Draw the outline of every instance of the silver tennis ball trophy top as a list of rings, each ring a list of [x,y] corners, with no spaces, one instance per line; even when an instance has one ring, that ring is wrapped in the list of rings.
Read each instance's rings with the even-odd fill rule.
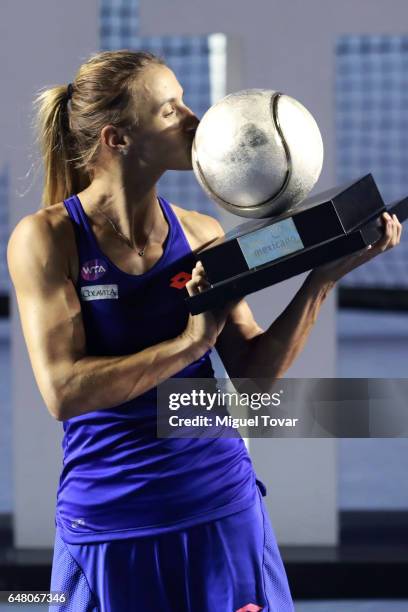
[[[251,89],[228,95],[206,112],[198,126],[193,145],[192,158],[195,175],[208,196],[228,211],[243,217],[256,218],[270,217],[298,204],[306,197],[318,179],[322,168],[323,158],[323,143],[317,123],[307,109],[292,97],[268,90]]]
[[[311,113],[299,102],[290,96],[272,90],[248,89],[228,95],[211,107],[204,115],[197,129],[192,147],[192,159],[194,174],[208,197],[228,211],[250,219],[200,251],[197,256],[203,263],[210,285],[208,289],[186,299],[189,312],[196,314],[221,305],[231,299],[239,298],[360,249],[377,241],[382,235],[381,213],[388,211],[396,214],[401,222],[408,217],[408,198],[386,207],[372,175],[368,174],[348,184],[309,196],[320,175],[323,162],[323,144],[319,128]]]

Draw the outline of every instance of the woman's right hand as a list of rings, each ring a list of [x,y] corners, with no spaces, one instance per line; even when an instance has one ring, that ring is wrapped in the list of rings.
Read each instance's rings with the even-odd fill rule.
[[[219,335],[222,331],[224,327],[229,314],[236,304],[238,304],[241,298],[228,301],[223,307],[218,308],[194,315],[190,314],[187,325],[184,332],[193,342],[204,343],[208,348],[212,348],[215,344]],[[198,294],[210,287],[210,284],[207,279],[202,263],[199,260],[192,271],[192,279],[185,285],[190,297]]]

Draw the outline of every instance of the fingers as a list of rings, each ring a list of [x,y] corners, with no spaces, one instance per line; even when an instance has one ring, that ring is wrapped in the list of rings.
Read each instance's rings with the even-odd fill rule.
[[[391,231],[391,236],[390,240],[388,244],[388,248],[391,248],[399,244],[401,237],[402,229],[402,225],[394,213],[391,218],[390,214],[388,217],[388,223],[392,226]]]
[[[399,244],[401,239],[402,229],[402,225],[399,221],[396,215],[394,213],[393,217],[395,220],[397,228],[396,244]]]
[[[205,271],[201,261],[198,261],[192,271],[192,277],[190,281],[186,285],[187,290],[190,296],[198,294],[207,289],[211,286],[209,282],[206,277]]]
[[[196,283],[200,291],[204,290],[210,287],[210,283],[207,279],[205,271],[202,262],[198,261],[192,272],[192,278]]]
[[[373,255],[387,250],[397,245],[400,241],[402,229],[402,226],[395,215],[391,215],[386,212],[382,214],[382,218],[384,229],[384,233],[382,237],[374,246],[373,251]]]
[[[395,244],[399,244],[401,241],[402,227],[402,223],[399,222],[398,219],[397,215],[392,215],[393,220],[394,218],[395,228]]]
[[[384,234],[381,240],[379,241],[381,244],[380,250],[385,251],[389,246],[391,242],[393,236],[394,226],[391,216],[387,213],[383,213],[382,217],[384,222]]]

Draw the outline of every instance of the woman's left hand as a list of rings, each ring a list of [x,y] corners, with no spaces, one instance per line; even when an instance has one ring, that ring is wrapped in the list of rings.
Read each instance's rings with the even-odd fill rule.
[[[336,282],[346,274],[352,270],[372,259],[376,256],[396,246],[400,242],[402,230],[402,226],[395,215],[390,215],[386,212],[382,214],[382,219],[384,226],[384,235],[374,245],[370,245],[354,253],[315,268],[308,276],[319,283],[327,283],[332,284]]]

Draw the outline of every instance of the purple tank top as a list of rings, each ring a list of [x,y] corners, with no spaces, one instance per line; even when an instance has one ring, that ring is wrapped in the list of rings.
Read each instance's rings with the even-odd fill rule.
[[[95,410],[63,422],[63,465],[58,488],[55,522],[66,542],[74,544],[152,535],[185,528],[234,513],[251,506],[256,500],[256,478],[251,459],[242,438],[157,438],[156,433],[156,405],[157,389],[154,388],[130,401],[107,409]],[[79,276],[75,285],[80,302],[86,337],[87,354],[95,356],[115,356],[135,353],[145,348],[177,336],[186,328],[188,312],[184,299],[188,294],[185,285],[186,273],[191,274],[195,258],[173,209],[163,197],[158,198],[169,227],[162,257],[143,275],[132,275],[120,270],[100,249],[79,198],[75,194],[63,202],[74,225],[79,261]],[[209,352],[176,374],[177,377],[214,378]]]

